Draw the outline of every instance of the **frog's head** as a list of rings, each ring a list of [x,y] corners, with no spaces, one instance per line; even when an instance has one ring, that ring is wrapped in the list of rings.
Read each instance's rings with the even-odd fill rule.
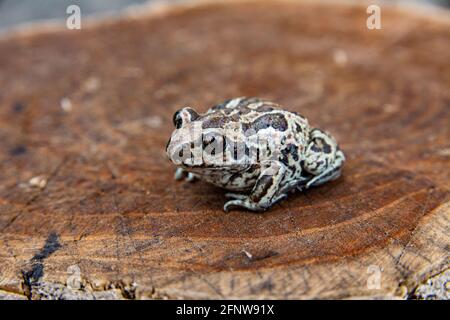
[[[228,142],[230,137],[227,137],[225,133],[230,132],[223,125],[223,116],[213,113],[208,113],[200,116],[193,108],[186,107],[177,111],[174,115],[173,120],[175,128],[167,145],[166,152],[170,160],[176,165],[184,168],[190,171],[199,173],[207,171],[223,169],[230,167],[235,167],[239,165],[238,163],[231,163],[227,160],[232,159],[230,155],[234,150],[235,147]]]
[[[193,149],[196,144],[201,143],[202,135],[202,131],[201,121],[199,121],[200,116],[193,108],[185,107],[175,112],[173,119],[173,123],[175,128],[166,146],[166,153],[171,161],[178,166],[187,167],[193,166],[195,162],[199,162],[198,159],[194,162],[194,154]]]

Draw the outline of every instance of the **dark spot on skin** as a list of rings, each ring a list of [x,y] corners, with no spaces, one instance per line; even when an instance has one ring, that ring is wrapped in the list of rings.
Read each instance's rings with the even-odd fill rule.
[[[246,107],[240,107],[239,110],[238,114],[241,115],[245,115],[253,111],[253,110],[245,106]]]
[[[256,133],[260,130],[265,129],[271,127],[279,131],[286,131],[288,124],[285,118],[282,114],[278,113],[273,113],[275,114],[270,114],[261,116],[256,119],[251,123],[247,124],[243,124],[244,132],[250,129]]]
[[[298,149],[295,145],[294,148],[295,146],[295,150],[292,150],[291,152],[292,158],[293,156],[294,161],[298,161],[299,160],[298,153]]]
[[[288,144],[288,145],[282,152],[282,153],[288,155],[286,154],[291,154],[293,158],[293,160],[297,161],[299,160],[298,153],[298,147],[296,145],[292,144]]]
[[[298,132],[302,132],[303,131],[301,127],[297,122],[296,125],[296,131]]]
[[[268,105],[264,104],[265,105],[262,105],[256,108],[257,111],[260,112],[269,112],[274,110],[274,108]]]
[[[27,148],[23,145],[19,145],[14,147],[9,151],[9,154],[12,156],[19,156],[25,154],[27,152]]]
[[[224,125],[232,120],[228,117],[224,117],[222,116],[220,117],[212,117],[202,122],[202,129],[213,128],[224,128]]]
[[[255,187],[254,191],[250,196],[251,200],[255,202],[259,202],[264,196],[273,184],[274,180],[272,175],[264,175],[258,179],[257,184]]]
[[[12,109],[14,113],[20,113],[24,111],[25,110],[25,106],[24,104],[20,102],[17,102],[13,104]]]
[[[281,152],[282,156],[280,160],[283,164],[288,165],[289,163],[289,155],[291,155],[293,160],[296,161],[300,160],[299,159],[298,152],[298,148],[296,145],[292,144],[288,144]]]
[[[233,115],[230,118],[230,120],[236,122],[240,122],[241,120],[241,114],[237,113]]]
[[[324,161],[320,160],[316,162],[316,169],[324,163],[322,162]]]
[[[292,165],[287,167],[290,169],[291,173],[291,177],[295,175],[297,171],[297,168],[294,166]]]
[[[246,171],[249,173],[253,173],[257,170],[259,169],[259,165],[255,164],[251,165],[249,169]]]
[[[233,108],[226,108],[228,109],[224,109],[220,112],[223,112],[226,116],[227,114],[227,116],[231,114],[234,110]]]
[[[312,145],[311,150],[315,152],[322,152],[327,154],[331,153],[332,150],[330,145],[326,143],[324,139],[320,138],[317,138],[313,140],[314,144]]]
[[[289,164],[288,157],[284,156],[280,159],[280,162],[284,164],[285,166],[289,166]]]
[[[185,110],[190,114],[190,120],[193,121],[194,121],[199,118],[199,114],[194,110],[190,108],[186,108]]]
[[[232,175],[231,176],[229,180],[230,183],[233,184],[235,180],[243,178],[242,177],[242,173],[238,172],[236,173],[235,173]]]
[[[327,154],[331,153],[331,146],[324,142],[323,148],[323,152]]]

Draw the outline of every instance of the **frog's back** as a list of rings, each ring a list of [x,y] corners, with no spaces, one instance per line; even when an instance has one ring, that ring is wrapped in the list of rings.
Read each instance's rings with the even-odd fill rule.
[[[263,99],[255,98],[240,97],[238,98],[227,100],[210,108],[204,116],[205,117],[204,128],[207,128],[210,124],[212,128],[219,123],[221,127],[226,127],[226,123],[233,122],[237,122],[241,124],[244,130],[252,129],[256,133],[263,133],[267,130],[275,130],[291,139],[296,140],[301,144],[305,144],[308,137],[310,128],[307,119],[296,112],[292,112],[285,110],[280,105]]]
[[[261,115],[269,113],[277,110],[282,111],[279,105],[269,101],[257,98],[239,97],[241,98],[236,98],[227,100],[219,104],[215,105],[208,110],[206,114],[208,115],[221,116],[228,117],[234,120],[243,122],[248,121],[252,121]]]

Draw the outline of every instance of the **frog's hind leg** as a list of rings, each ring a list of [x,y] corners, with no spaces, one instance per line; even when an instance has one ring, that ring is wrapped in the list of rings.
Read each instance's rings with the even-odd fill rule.
[[[318,186],[326,182],[335,180],[336,179],[341,175],[341,169],[343,164],[345,160],[345,157],[342,151],[339,149],[336,153],[336,157],[332,164],[324,171],[307,182],[306,187],[307,188],[315,186]]]
[[[314,176],[306,183],[305,188],[308,188],[314,186],[318,186],[328,181],[336,180],[340,175],[342,166],[345,160],[345,157],[343,153],[338,147],[336,142],[333,137],[324,131],[317,129],[311,131],[310,141],[307,147],[305,155],[305,160],[303,165],[303,169]]]

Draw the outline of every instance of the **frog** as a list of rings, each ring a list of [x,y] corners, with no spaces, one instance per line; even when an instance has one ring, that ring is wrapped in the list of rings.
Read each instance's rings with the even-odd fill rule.
[[[255,212],[263,212],[285,199],[292,193],[297,191],[301,192],[339,178],[345,161],[345,156],[334,137],[326,131],[310,126],[308,120],[297,112],[293,112],[274,102],[256,97],[240,97],[226,100],[211,107],[203,114],[197,112],[194,108],[187,106],[176,111],[173,117],[174,130],[166,146],[166,155],[177,167],[175,174],[176,181],[184,179],[190,182],[202,180],[230,191],[224,195],[228,198],[223,207],[224,212],[237,209],[249,210]]]

